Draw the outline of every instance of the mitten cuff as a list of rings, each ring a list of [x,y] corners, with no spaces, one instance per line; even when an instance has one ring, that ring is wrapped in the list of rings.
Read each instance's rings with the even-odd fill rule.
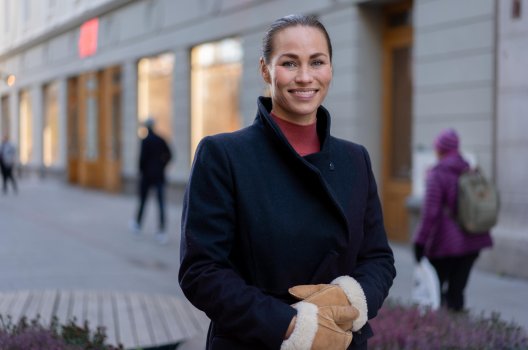
[[[310,350],[318,328],[318,319],[317,317],[318,309],[316,305],[306,302],[299,302],[291,306],[298,310],[297,311],[296,321],[294,329],[289,338],[283,341],[280,350]]]
[[[346,276],[341,276],[333,280],[331,283],[337,285],[342,288],[350,303],[353,306],[359,311],[359,315],[357,319],[353,321],[353,326],[352,331],[357,331],[361,329],[366,323],[368,319],[368,311],[366,297],[362,288],[360,284],[353,278],[345,275]]]

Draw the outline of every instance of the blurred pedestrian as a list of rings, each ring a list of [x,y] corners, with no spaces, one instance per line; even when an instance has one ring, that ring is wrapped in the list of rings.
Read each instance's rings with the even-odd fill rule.
[[[259,97],[254,124],[239,131],[203,138],[197,149],[183,205],[181,250],[180,285],[187,298],[211,319],[206,348],[212,350],[225,349],[367,349],[367,339],[373,335],[367,320],[375,316],[387,295],[395,274],[393,255],[384,228],[380,203],[368,153],[363,146],[330,135],[330,113],[321,105],[333,80],[331,41],[325,28],[314,16],[290,15],[273,22],[264,38],[260,63],[261,76],[270,89],[271,98]]]
[[[172,153],[166,141],[154,131],[155,119],[149,118],[143,123],[147,130],[147,135],[141,142],[139,162],[139,189],[138,187],[139,202],[135,220],[131,224],[131,228],[136,235],[140,233],[146,200],[150,189],[155,188],[158,207],[158,230],[155,236],[159,243],[164,244],[168,242],[168,236],[166,232],[165,209],[165,170],[172,157]]]
[[[414,237],[414,248],[415,258],[418,263],[424,255],[428,258],[438,274],[441,290],[442,306],[454,311],[464,311],[465,303],[465,289],[468,282],[471,270],[482,249],[492,246],[492,239],[489,232],[474,234],[467,233],[457,224],[456,217],[458,185],[458,179],[462,173],[469,169],[469,165],[459,152],[459,138],[457,132],[453,129],[449,128],[441,131],[434,141],[434,146],[438,161],[429,171],[427,175],[425,200],[422,209],[421,219]]]
[[[13,143],[9,139],[9,135],[5,134],[3,138],[2,142],[0,146],[0,166],[2,175],[3,183],[3,193],[7,195],[7,185],[10,180],[12,186],[15,193],[17,193],[17,184],[13,174],[13,170],[16,162],[16,149]]]

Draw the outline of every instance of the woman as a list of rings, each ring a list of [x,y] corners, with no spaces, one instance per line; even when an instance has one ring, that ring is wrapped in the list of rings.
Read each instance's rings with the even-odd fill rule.
[[[493,245],[489,232],[478,234],[466,234],[457,223],[453,213],[456,213],[457,203],[458,177],[465,171],[469,169],[469,165],[459,153],[459,137],[454,129],[445,129],[436,137],[434,145],[438,160],[437,164],[430,170],[427,176],[426,193],[421,221],[416,231],[414,248],[416,261],[420,261],[424,254],[428,258],[438,274],[441,290],[441,302],[447,309],[457,312],[464,310],[464,291],[467,284],[472,267],[482,249]]]
[[[185,198],[182,219],[181,263],[179,282],[186,297],[212,320],[207,338],[207,349],[366,349],[366,339],[373,334],[366,320],[374,317],[386,297],[395,275],[394,260],[384,229],[380,204],[368,154],[362,146],[330,136],[330,115],[322,105],[332,78],[332,46],[324,26],[313,17],[291,15],[277,20],[270,27],[264,38],[260,66],[261,75],[270,88],[271,98],[259,97],[257,115],[253,125],[236,132],[204,138],[197,149]]]

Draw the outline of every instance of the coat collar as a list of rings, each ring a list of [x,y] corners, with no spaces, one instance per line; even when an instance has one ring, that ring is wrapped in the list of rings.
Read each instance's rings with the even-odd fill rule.
[[[265,126],[271,129],[274,135],[293,152],[296,153],[293,148],[289,143],[279,127],[270,115],[272,107],[272,98],[260,96],[258,99],[258,108],[257,115],[255,119],[255,123],[261,123]],[[329,112],[322,106],[320,106],[317,111],[317,131],[321,147],[321,152],[326,152],[328,148],[328,142],[330,134],[330,125],[331,121]]]
[[[348,232],[348,220],[342,206],[339,202],[338,198],[324,177],[320,169],[311,163],[316,159],[332,164],[332,156],[330,150],[331,146],[330,125],[330,114],[324,107],[320,106],[317,111],[317,130],[321,146],[321,151],[304,157],[302,157],[295,151],[271,116],[272,103],[271,98],[265,97],[259,97],[258,102],[258,110],[254,125],[260,125],[277,141],[296,162],[310,171],[315,176],[327,195],[335,206],[341,217],[346,228],[346,232]],[[341,248],[346,249],[346,244]]]

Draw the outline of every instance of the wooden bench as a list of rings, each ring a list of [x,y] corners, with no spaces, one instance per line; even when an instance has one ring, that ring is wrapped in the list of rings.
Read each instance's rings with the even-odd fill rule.
[[[0,314],[5,316],[10,315],[14,323],[19,321],[21,317],[26,316],[28,320],[35,319],[39,314],[42,325],[49,324],[55,315],[61,325],[75,318],[78,325],[83,325],[86,320],[91,330],[95,330],[99,326],[105,327],[107,337],[107,343],[113,345],[122,344],[125,349],[147,348],[179,343],[205,332],[208,323],[205,315],[190,305],[186,300],[170,295],[122,292],[73,290],[26,290],[14,292],[6,292],[0,293]]]

